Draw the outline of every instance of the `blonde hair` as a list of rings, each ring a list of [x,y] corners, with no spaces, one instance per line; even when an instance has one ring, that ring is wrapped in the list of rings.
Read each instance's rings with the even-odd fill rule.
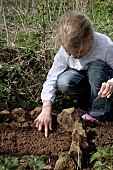
[[[92,44],[94,38],[93,35],[93,28],[91,23],[89,19],[84,15],[80,13],[68,12],[60,18],[58,25],[57,32],[57,37],[60,44],[67,50],[74,50],[78,51],[83,47],[88,44]]]

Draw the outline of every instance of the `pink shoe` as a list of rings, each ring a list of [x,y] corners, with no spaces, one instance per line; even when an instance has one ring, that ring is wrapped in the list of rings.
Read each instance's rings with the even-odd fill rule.
[[[96,119],[90,116],[90,115],[86,113],[87,114],[85,114],[81,117],[85,120],[88,120],[93,122],[98,120],[96,120]]]
[[[79,108],[77,108],[77,111],[81,117],[82,116],[87,113],[83,110]]]
[[[79,114],[84,120],[88,120],[93,122],[98,120],[96,120],[96,119],[92,117],[83,110],[79,108],[77,108],[77,110]]]

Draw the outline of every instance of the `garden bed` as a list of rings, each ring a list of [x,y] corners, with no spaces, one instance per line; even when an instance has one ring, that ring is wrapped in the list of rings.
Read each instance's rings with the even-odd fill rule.
[[[62,152],[68,152],[71,145],[72,138],[71,133],[66,131],[62,126],[57,123],[57,117],[55,114],[53,117],[53,129],[54,130],[49,133],[49,137],[47,138],[44,137],[44,132],[39,132],[35,126],[33,120],[24,120],[23,122],[19,122],[16,120],[4,119],[4,121],[1,117],[0,122],[0,156],[6,157],[11,156],[11,157],[15,156],[19,158],[20,162],[20,166],[25,163],[23,160],[23,156],[28,155],[42,156],[43,154],[45,157],[45,165],[50,165],[51,168],[54,169],[56,161],[58,160],[59,156]],[[88,122],[82,122],[83,126],[86,131],[87,139],[87,141],[89,145],[88,149],[83,153],[83,164],[82,166],[84,170],[88,170],[93,169],[89,159],[90,159],[91,155],[97,151],[97,147],[103,148],[105,146],[109,145],[113,145],[113,122],[107,122],[109,121],[103,122],[93,123],[86,121]]]

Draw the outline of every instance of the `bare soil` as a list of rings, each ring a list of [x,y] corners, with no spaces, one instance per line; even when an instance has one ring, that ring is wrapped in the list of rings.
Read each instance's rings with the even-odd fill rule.
[[[33,120],[27,121],[22,122],[20,123],[17,121],[4,120],[0,119],[0,156],[5,156],[3,157],[11,156],[15,156],[19,158],[20,159],[20,163],[21,165],[23,155],[45,155],[45,164],[50,165],[54,168],[56,162],[61,152],[68,151],[70,147],[71,143],[71,134],[68,132],[62,127],[57,123],[57,117],[53,115],[53,129],[54,130],[49,133],[49,137],[47,138],[44,137],[44,132],[39,132],[35,126]],[[88,121],[84,122],[84,127],[86,130],[87,136],[87,140],[89,144],[88,148],[84,154],[83,165],[83,169],[85,170],[89,170],[93,169],[89,162],[89,159],[92,154],[96,151],[97,147],[102,147],[108,145],[113,145],[113,122],[111,119],[111,121],[92,123]]]

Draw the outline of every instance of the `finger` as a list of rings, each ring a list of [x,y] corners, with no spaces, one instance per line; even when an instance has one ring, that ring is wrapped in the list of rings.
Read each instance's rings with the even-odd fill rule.
[[[42,131],[43,124],[41,122],[38,127],[38,130],[41,131]]]
[[[102,91],[102,95],[107,95],[107,93],[109,93],[111,88],[109,83],[106,83],[106,86],[103,92]]]
[[[108,99],[111,95],[113,91],[113,88],[111,84],[108,92],[106,95]]]
[[[47,139],[48,135],[48,124],[45,124],[45,136]]]
[[[100,90],[98,93],[98,95],[101,95],[105,89],[106,87],[106,83],[102,83]]]
[[[52,122],[50,122],[49,127],[50,130],[52,130]]]
[[[38,128],[40,123],[38,120],[35,124],[36,128]]]
[[[107,95],[107,98],[110,98],[111,96],[111,94]]]
[[[38,116],[34,121],[35,125],[38,120]]]
[[[38,128],[40,123],[41,123],[37,117],[34,122],[35,126]]]
[[[111,95],[113,91],[113,86],[111,85],[109,85],[108,91],[103,92],[102,97],[107,97],[108,99]]]

